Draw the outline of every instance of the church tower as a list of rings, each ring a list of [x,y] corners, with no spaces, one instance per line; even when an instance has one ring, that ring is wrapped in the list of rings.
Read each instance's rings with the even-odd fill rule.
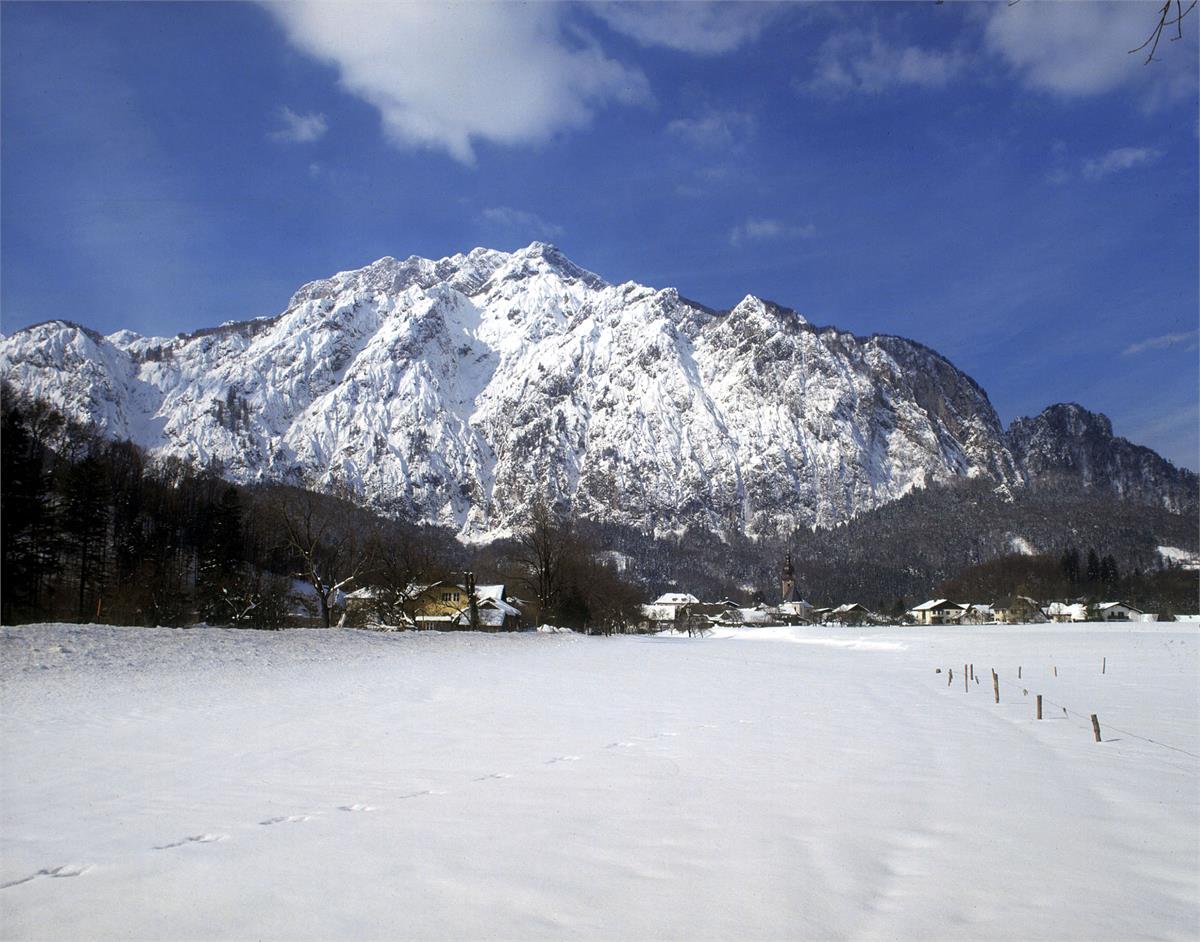
[[[787,553],[781,576],[781,602],[787,602],[793,601],[795,597],[795,575],[790,552]]]

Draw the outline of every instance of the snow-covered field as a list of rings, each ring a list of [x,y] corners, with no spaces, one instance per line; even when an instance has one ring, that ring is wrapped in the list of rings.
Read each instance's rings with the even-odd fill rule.
[[[4,938],[325,939],[422,938],[1196,939],[1200,931],[1200,631],[1195,623],[921,629],[764,629],[701,639],[307,631],[279,633],[55,626],[2,630],[0,932]],[[972,661],[980,681],[964,691],[962,665]],[[1098,713],[1105,742],[1094,743],[1088,713]],[[1044,721],[1034,719],[1035,693],[1047,697]],[[1001,703],[993,704],[992,667],[999,672]]]

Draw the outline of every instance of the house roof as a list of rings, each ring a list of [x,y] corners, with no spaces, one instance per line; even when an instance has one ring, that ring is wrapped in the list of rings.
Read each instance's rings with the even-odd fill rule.
[[[693,595],[685,593],[665,593],[654,601],[654,605],[672,605],[695,604],[699,602],[699,599]]]
[[[1104,611],[1116,607],[1122,607],[1127,609],[1130,611],[1141,613],[1141,610],[1127,603],[1115,601],[1101,603],[1096,606],[1099,611]]]
[[[930,600],[914,607],[911,611],[924,611],[936,609],[944,607],[948,605],[953,605],[946,599],[942,598]]]

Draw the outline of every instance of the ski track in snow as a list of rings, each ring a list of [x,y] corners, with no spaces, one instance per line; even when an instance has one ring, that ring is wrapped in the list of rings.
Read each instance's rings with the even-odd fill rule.
[[[478,853],[522,860],[544,840],[565,844],[582,877],[634,895],[620,917],[594,909],[562,876],[524,880],[486,869],[508,902],[497,901],[506,933],[528,937],[735,934],[740,937],[965,938],[1088,937],[1106,926],[1114,937],[1187,938],[1199,915],[1194,892],[1200,860],[1187,861],[1186,835],[1196,835],[1199,761],[1117,732],[1095,745],[1079,700],[1090,696],[1133,713],[1115,724],[1200,752],[1195,721],[1162,720],[1158,706],[1133,712],[1130,704],[1162,694],[1141,681],[1151,675],[1195,700],[1196,625],[1098,633],[1087,642],[1043,628],[993,638],[984,629],[852,632],[802,645],[751,643],[753,631],[700,640],[672,639],[666,652],[639,639],[539,643],[537,637],[344,637],[346,661],[318,657],[303,643],[291,661],[270,648],[305,633],[272,639],[252,687],[241,686],[250,661],[227,659],[216,682],[252,706],[325,674],[364,678],[384,660],[398,675],[360,702],[395,718],[419,712],[403,737],[412,755],[391,766],[390,723],[302,731],[276,718],[255,742],[276,743],[265,757],[251,743],[236,757],[276,783],[265,795],[220,771],[191,798],[189,777],[204,768],[202,750],[175,782],[109,802],[148,832],[157,816],[181,823],[205,806],[215,814],[188,836],[149,845],[189,868],[200,862],[187,848],[220,845],[232,877],[313,846],[370,860],[380,841],[428,840],[448,856],[423,858],[439,873],[454,873],[458,836],[423,823],[437,802],[436,821],[479,821]],[[132,693],[114,688],[106,670],[44,669],[37,659],[81,628],[4,630],[3,710],[42,734],[75,742],[68,716],[118,743],[151,735],[161,744],[195,731],[183,710],[149,683]],[[122,875],[145,871],[136,846],[84,814],[58,844],[96,862],[31,868],[1,884],[17,938],[45,913],[62,935],[77,934],[84,911],[38,878],[86,876],[92,904],[121,893]],[[4,780],[4,828],[6,872],[37,851],[31,826],[40,814],[11,777]],[[568,714],[580,697],[603,717],[592,723],[587,709],[564,720],[511,692],[501,674],[472,682],[479,642]],[[471,704],[474,697],[510,703],[528,722],[487,727],[480,752],[470,724],[440,720],[439,703]],[[590,654],[614,690],[596,687],[629,711],[559,687],[550,664],[586,663]],[[446,911],[430,903],[407,923],[417,935],[475,935],[474,910]],[[202,690],[176,663],[143,651],[128,660],[181,692]],[[623,676],[620,652],[663,655],[652,691]],[[323,806],[364,820],[366,829],[320,811],[320,790],[359,779],[357,801]],[[289,926],[301,937],[318,937],[347,903],[324,902]],[[204,646],[220,634],[198,630],[181,640],[193,667],[215,663]],[[994,705],[991,684],[959,684],[961,662],[974,660],[977,678],[997,667],[1002,703]],[[1070,705],[1072,714],[1030,723],[1034,692]],[[526,849],[489,823],[518,811],[532,834]],[[673,796],[660,807],[665,829],[633,799],[649,788]],[[720,907],[693,899],[675,877],[690,870]],[[96,928],[95,937],[119,936],[139,925],[115,916]],[[4,765],[38,763],[6,735]],[[569,835],[596,825],[606,836],[578,845]],[[562,832],[539,809],[548,802],[570,822]],[[100,697],[95,717],[62,709]],[[378,696],[388,688],[408,692],[394,710]],[[336,681],[317,701],[336,703],[345,693]],[[111,629],[95,650],[134,637]],[[227,935],[231,923],[218,921],[198,935]],[[290,775],[306,767],[319,774],[313,786]],[[1157,799],[1130,800],[1154,779]],[[1107,675],[1085,665],[1108,651]],[[592,820],[588,801],[610,808]],[[263,797],[280,810],[263,818]],[[174,863],[157,878],[171,885]],[[560,805],[555,794],[581,797]]]

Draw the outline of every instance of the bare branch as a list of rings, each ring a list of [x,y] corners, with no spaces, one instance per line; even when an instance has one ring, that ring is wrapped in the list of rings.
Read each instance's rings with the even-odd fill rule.
[[[1183,19],[1195,8],[1198,0],[1194,0],[1184,9],[1181,0],[1165,0],[1159,11],[1159,18],[1157,24],[1148,37],[1141,45],[1129,51],[1130,55],[1136,53],[1150,45],[1150,51],[1146,60],[1147,65],[1153,60],[1164,29],[1172,25],[1176,26],[1176,36],[1172,37],[1170,41],[1176,41],[1183,38],[1182,23]],[[1170,17],[1173,4],[1175,9],[1174,19]]]

